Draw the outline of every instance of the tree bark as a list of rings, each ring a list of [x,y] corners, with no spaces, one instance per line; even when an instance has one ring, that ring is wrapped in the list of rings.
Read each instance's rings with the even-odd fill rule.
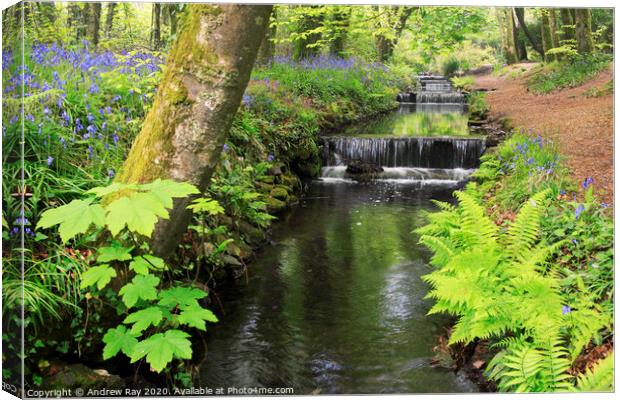
[[[524,61],[528,60],[526,45],[524,40],[519,35],[519,31],[523,30],[522,29],[520,24],[516,19],[515,21],[515,16],[514,9],[509,11],[513,20],[514,27],[514,35],[518,58],[519,60]]]
[[[530,32],[525,23],[525,11],[523,7],[514,8],[515,14],[520,26],[533,49],[537,52],[544,58],[544,52],[542,48],[534,39]]]
[[[295,43],[293,58],[296,60],[300,60],[318,55],[320,48],[317,46],[311,46],[318,42],[322,37],[321,33],[312,33],[301,36]],[[297,33],[302,34],[313,30],[323,25],[323,15],[310,14],[301,17],[297,31]],[[310,8],[317,8],[322,6],[310,6]]]
[[[560,13],[562,24],[562,30],[563,34],[562,37],[563,41],[571,41],[575,40],[575,36],[574,21],[573,17],[569,9],[565,8],[560,9]]]
[[[98,45],[99,41],[100,21],[102,5],[101,3],[90,3],[85,6],[89,8],[87,24],[87,34],[90,39],[92,44],[96,47]]]
[[[558,33],[557,18],[556,14],[555,9],[551,8],[549,8],[549,17],[551,33],[551,41],[554,48],[559,47],[559,38]]]
[[[261,44],[259,48],[259,52],[257,62],[264,65],[270,62],[273,57],[275,53],[275,42],[272,40],[276,38],[277,30],[277,25],[274,24],[269,26],[266,33],[263,37]],[[270,22],[275,22],[276,16],[276,12],[274,8],[270,18]]]
[[[517,61],[516,48],[514,40],[514,26],[512,25],[511,10],[504,8],[496,9],[496,15],[499,26],[502,44],[502,48],[507,64],[513,64]]]
[[[161,5],[158,3],[152,3],[152,25],[151,42],[151,46],[154,50],[158,50],[161,46]]]
[[[396,14],[393,22],[389,21],[392,25],[394,33],[392,38],[385,37],[384,35],[377,35],[375,40],[377,52],[377,58],[379,62],[386,62],[392,57],[394,49],[395,48],[406,25],[408,19],[413,12],[417,7],[404,6],[396,8]]]
[[[334,37],[330,43],[330,54],[334,56],[341,57],[345,56],[344,50],[352,9],[350,6],[338,6],[333,16],[334,31],[333,35]]]
[[[580,8],[582,9],[574,9],[575,21],[575,27],[577,46],[577,51],[581,54],[586,54],[590,53],[594,50],[594,46],[591,29],[591,13],[589,9]]]
[[[555,56],[546,54],[553,47],[550,22],[549,13],[548,9],[541,9],[541,34],[543,47],[544,57],[544,61],[548,62],[555,60]]]
[[[121,182],[132,183],[146,183],[161,177],[190,182],[203,191],[208,187],[212,173],[218,162],[223,145],[249,79],[262,37],[265,32],[272,6],[262,5],[240,5],[232,4],[210,5],[189,4],[187,8],[187,19],[168,56],[166,68],[153,105],[145,120],[117,179]],[[191,218],[191,212],[186,208],[191,199],[180,199],[174,203],[168,220],[160,220],[156,226],[151,242],[152,251],[161,256],[169,256],[179,242]]]
[[[106,38],[110,38],[111,32],[112,32],[113,24],[117,3],[112,2],[107,4],[106,13],[105,34]]]

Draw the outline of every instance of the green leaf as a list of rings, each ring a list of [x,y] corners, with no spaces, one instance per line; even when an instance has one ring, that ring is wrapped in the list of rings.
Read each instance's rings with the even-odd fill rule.
[[[138,275],[133,278],[132,282],[125,285],[119,292],[123,299],[123,301],[128,308],[133,307],[139,299],[148,300],[154,300],[157,296],[157,292],[156,287],[159,283],[160,279],[152,275]]]
[[[158,179],[148,184],[142,185],[142,188],[149,191],[159,199],[166,208],[172,208],[173,205],[172,198],[177,198],[186,197],[191,194],[197,194],[201,192],[193,185],[185,182],[177,182],[170,180],[164,180]]]
[[[198,213],[202,212],[206,213],[210,215],[216,215],[224,213],[224,209],[217,200],[212,199],[208,198],[200,198],[193,201],[187,208],[193,211]]]
[[[157,197],[149,193],[136,193],[128,197],[123,197],[116,200],[107,206],[107,213],[105,221],[112,235],[116,236],[126,225],[129,231],[134,232],[150,237],[157,221],[159,217],[167,219],[169,214]]]
[[[109,329],[103,338],[103,342],[106,344],[103,351],[103,359],[106,360],[116,355],[120,351],[121,351],[130,358],[133,353],[134,349],[138,342],[135,335],[127,331],[125,326],[119,325],[118,327]]]
[[[62,241],[65,243],[78,234],[86,232],[92,224],[101,227],[105,224],[104,209],[98,204],[91,204],[93,199],[85,200],[74,200],[67,204],[53,209],[47,210],[43,213],[38,223],[38,228],[48,228],[55,225],[60,225],[59,232]]]
[[[170,308],[178,306],[181,308],[185,308],[191,306],[199,306],[197,300],[203,298],[208,294],[204,291],[196,288],[184,287],[174,287],[163,291],[159,295],[159,305]]]
[[[86,192],[86,194],[94,194],[98,197],[102,197],[122,190],[134,190],[138,188],[138,185],[134,184],[128,184],[117,182],[116,182],[104,187],[96,187],[91,189]]]
[[[127,316],[123,322],[123,323],[128,324],[133,324],[130,333],[133,334],[140,334],[151,325],[156,326],[162,321],[163,315],[161,308],[156,306],[152,306],[147,308],[133,313]]]
[[[116,270],[107,264],[102,264],[90,268],[81,275],[82,280],[80,286],[82,289],[96,284],[98,289],[101,290],[110,282],[112,278],[116,276]]]
[[[145,340],[138,343],[134,348],[131,357],[132,364],[146,355],[146,360],[154,371],[160,372],[172,361],[173,357],[184,359],[190,359],[192,355],[191,342],[187,339],[189,335],[183,331],[177,330],[169,330],[164,333],[159,333],[151,336]]]
[[[98,249],[97,261],[102,262],[107,262],[115,260],[122,261],[130,260],[132,257],[130,253],[134,247],[127,247],[113,246],[111,247],[102,247]]]
[[[201,307],[195,304],[191,305],[183,308],[183,311],[179,314],[178,319],[179,324],[185,324],[191,327],[194,327],[204,331],[206,331],[206,325],[205,321],[214,322],[218,322],[218,318],[209,310]]]
[[[150,255],[144,255],[135,257],[129,266],[130,269],[135,271],[136,273],[145,275],[148,274],[151,268],[160,269],[165,269],[165,264],[163,259]]]

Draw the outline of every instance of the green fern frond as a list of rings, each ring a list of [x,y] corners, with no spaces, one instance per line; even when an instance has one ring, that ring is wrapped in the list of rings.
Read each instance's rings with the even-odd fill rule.
[[[470,244],[487,243],[496,241],[496,237],[498,232],[498,228],[490,219],[486,214],[484,208],[478,204],[474,198],[465,192],[454,192],[459,201],[459,211],[461,212],[462,222],[462,230],[472,235],[475,240]]]
[[[529,255],[529,251],[533,245],[537,240],[539,236],[540,216],[544,199],[548,197],[550,192],[549,190],[544,190],[531,197],[522,207],[519,211],[514,221],[509,228],[506,236],[507,248],[507,252],[513,259],[520,260],[526,259]]]
[[[607,356],[607,357],[597,363],[593,369],[589,369],[578,377],[577,385],[575,391],[588,392],[610,392],[614,390],[614,354],[612,350]]]

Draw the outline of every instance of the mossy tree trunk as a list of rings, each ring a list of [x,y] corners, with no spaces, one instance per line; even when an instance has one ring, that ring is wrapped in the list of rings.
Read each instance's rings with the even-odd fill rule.
[[[574,10],[575,20],[575,33],[577,44],[577,51],[581,54],[586,54],[590,53],[594,50],[594,46],[591,29],[591,13],[589,9],[581,8]]]
[[[92,43],[95,47],[98,45],[100,36],[99,37],[100,28],[102,4],[100,3],[90,3],[85,5],[91,9],[88,14],[89,18],[87,26],[87,33]]]
[[[111,33],[112,31],[114,19],[117,3],[113,2],[107,4],[106,11],[106,21],[104,30],[105,32],[106,38],[110,38]]]
[[[208,187],[212,173],[218,162],[223,145],[247,84],[272,7],[265,5],[237,5],[233,4],[211,5],[192,4],[187,6],[185,20],[167,58],[167,64],[154,103],[143,124],[140,132],[134,142],[117,180],[126,183],[145,183],[159,178],[190,182],[203,191]],[[183,199],[175,202],[169,220],[160,220],[156,226],[151,242],[152,249],[158,255],[167,256],[173,251],[183,235],[191,218],[191,213],[186,209],[191,199]]]
[[[316,45],[321,39],[322,37],[321,31],[317,30],[323,26],[323,14],[319,12],[314,12],[323,6],[310,6],[313,12],[304,15],[299,19],[297,29],[298,39],[294,42],[293,57],[296,60],[300,60],[317,56],[320,51],[320,47]]]
[[[507,8],[500,8],[495,10],[499,26],[502,45],[502,50],[507,64],[514,64],[517,60],[517,55],[516,46],[514,38],[514,25],[512,22],[511,14],[512,10]]]
[[[519,35],[519,31],[521,31],[521,26],[515,18],[515,14],[513,9],[509,9],[508,12],[512,20],[513,28],[513,34],[518,60],[524,61],[528,59],[527,55],[527,51],[525,41]]]
[[[548,9],[541,9],[541,35],[543,47],[544,57],[544,61],[549,62],[555,60],[555,57],[546,53],[553,48],[549,11]]]
[[[562,23],[562,41],[575,41],[575,29],[573,16],[570,10],[571,9],[563,8],[559,10]]]
[[[553,47],[554,48],[559,47],[559,38],[558,34],[557,17],[555,10],[556,9],[550,8],[549,11],[549,16],[551,35],[551,40]]]
[[[152,13],[151,36],[151,46],[154,50],[158,50],[161,46],[161,4],[157,3],[152,3]]]

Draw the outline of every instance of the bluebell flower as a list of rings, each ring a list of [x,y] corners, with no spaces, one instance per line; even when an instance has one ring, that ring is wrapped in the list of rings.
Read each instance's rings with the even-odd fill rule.
[[[51,156],[48,156],[47,161],[47,165],[50,166],[51,166],[54,160],[55,159]]]
[[[606,202],[602,202],[601,205],[602,208],[608,208],[609,206]]]
[[[229,150],[229,146],[226,144],[224,144],[223,147],[223,151],[225,152]]]
[[[108,175],[110,178],[114,178],[115,174],[114,170],[113,169],[109,169],[108,171]]]
[[[575,245],[578,245],[578,241],[576,239],[572,239],[572,243]]]
[[[583,181],[582,186],[585,190],[586,189],[594,182],[593,178],[589,177]]]
[[[30,224],[29,220],[25,217],[24,216],[20,216],[14,221],[14,225],[26,225]]]
[[[572,311],[570,307],[571,306],[564,305],[562,308],[562,314],[565,315],[571,312]]]
[[[269,154],[267,159],[270,163],[271,162],[275,159],[274,158],[273,154]]]
[[[578,219],[579,219],[582,212],[585,211],[585,208],[583,204],[579,204],[575,211],[575,218]]]

